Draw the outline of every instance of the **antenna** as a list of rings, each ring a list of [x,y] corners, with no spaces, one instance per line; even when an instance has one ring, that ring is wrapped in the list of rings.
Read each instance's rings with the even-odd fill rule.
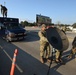
[[[6,3],[7,2],[4,2],[4,7]]]

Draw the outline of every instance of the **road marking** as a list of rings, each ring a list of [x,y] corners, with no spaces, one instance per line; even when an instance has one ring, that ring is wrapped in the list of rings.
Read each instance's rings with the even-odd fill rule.
[[[2,48],[4,52],[8,57],[12,62],[12,59],[8,53],[3,49],[4,48],[0,46],[1,50]],[[23,72],[23,71],[16,63],[16,67],[22,74]]]

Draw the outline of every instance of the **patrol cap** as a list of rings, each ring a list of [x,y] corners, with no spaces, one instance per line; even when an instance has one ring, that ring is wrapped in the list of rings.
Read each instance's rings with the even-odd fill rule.
[[[46,29],[46,25],[44,24],[43,23],[41,27],[45,27]]]

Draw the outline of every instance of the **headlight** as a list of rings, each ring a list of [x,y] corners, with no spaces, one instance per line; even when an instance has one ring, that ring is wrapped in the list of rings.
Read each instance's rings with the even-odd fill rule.
[[[25,35],[28,33],[24,32],[24,36]]]
[[[15,35],[15,33],[13,33],[9,32],[9,36],[12,37],[16,36]]]

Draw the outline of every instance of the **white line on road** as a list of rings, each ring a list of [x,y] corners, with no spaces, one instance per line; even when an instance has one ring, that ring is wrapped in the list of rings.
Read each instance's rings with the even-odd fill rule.
[[[4,48],[0,46],[1,50],[2,48],[4,52],[8,57],[12,62],[12,59],[8,53],[3,49]],[[17,69],[22,73],[23,73],[23,70],[16,64]]]

